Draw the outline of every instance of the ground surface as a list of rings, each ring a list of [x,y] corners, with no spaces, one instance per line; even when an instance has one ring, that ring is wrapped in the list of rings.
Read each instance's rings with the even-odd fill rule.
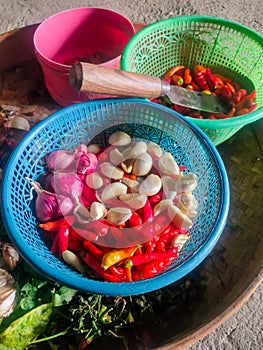
[[[221,17],[239,22],[263,34],[263,14],[261,1],[255,0],[230,0],[226,1],[220,0],[132,0],[116,0],[112,1],[102,0],[93,1],[67,0],[60,1],[50,0],[8,0],[0,0],[0,33],[16,28],[31,24],[40,22],[49,16],[57,12],[74,7],[84,7],[88,6],[108,8],[117,11],[126,16],[133,21],[139,22],[150,23],[168,17],[182,15],[205,15]],[[263,347],[263,285],[261,285],[244,306],[232,317],[220,327],[211,333],[205,338],[190,347],[189,350],[261,350]]]

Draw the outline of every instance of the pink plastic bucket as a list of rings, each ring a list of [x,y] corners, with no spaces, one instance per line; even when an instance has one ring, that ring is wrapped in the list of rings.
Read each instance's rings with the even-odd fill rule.
[[[58,13],[48,18],[39,25],[34,34],[34,46],[36,56],[42,68],[43,73],[46,86],[52,98],[60,105],[65,106],[92,99],[104,98],[108,98],[110,95],[79,92],[69,85],[69,74],[71,66],[75,63],[82,61],[98,64],[114,68],[119,68],[120,56],[126,44],[135,33],[135,28],[129,19],[120,14],[110,10],[99,8],[75,8]]]

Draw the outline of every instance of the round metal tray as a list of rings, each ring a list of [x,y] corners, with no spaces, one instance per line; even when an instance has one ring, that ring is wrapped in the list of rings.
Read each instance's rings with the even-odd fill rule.
[[[178,327],[178,315],[169,314],[166,319],[167,327],[160,332],[152,345],[153,348],[166,350],[178,348],[183,349],[191,345],[205,336],[220,325],[243,305],[263,280],[263,237],[262,233],[263,193],[263,119],[242,128],[236,135],[218,147],[228,173],[231,191],[231,205],[226,227],[216,247],[206,259],[202,267],[205,272],[206,288],[203,296],[190,313],[185,312],[183,317]],[[32,25],[0,35],[0,104],[17,105],[23,105],[29,112],[27,117],[29,122],[32,126],[61,107],[51,100],[45,88],[41,70],[34,56],[33,43],[33,34],[37,25]],[[34,92],[38,93],[34,98],[34,105],[28,105],[28,96]],[[138,31],[143,25],[135,24]]]

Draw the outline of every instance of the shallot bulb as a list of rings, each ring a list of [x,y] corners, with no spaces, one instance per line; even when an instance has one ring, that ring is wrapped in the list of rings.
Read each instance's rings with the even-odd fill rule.
[[[43,189],[39,183],[31,180],[29,180],[32,187],[37,193],[37,197],[35,203],[35,207],[36,215],[37,219],[41,222],[45,222],[49,221],[54,220],[63,215],[68,215],[73,209],[74,205],[71,199],[62,195],[58,195],[54,193],[49,192]]]
[[[77,164],[77,172],[83,174],[87,175],[94,172],[97,166],[97,162],[98,162],[96,155],[92,153],[78,152],[77,156],[76,154]]]
[[[55,171],[52,176],[50,182],[52,188],[54,192],[58,195],[62,195],[68,197],[76,203],[79,203],[79,199],[81,196],[83,189],[83,183],[79,177],[78,176],[78,175],[73,172],[65,171]]]
[[[56,150],[58,151],[54,151],[47,156],[46,159],[46,165],[48,169],[53,170],[72,170],[76,167],[75,160],[75,153],[73,152],[62,150]]]

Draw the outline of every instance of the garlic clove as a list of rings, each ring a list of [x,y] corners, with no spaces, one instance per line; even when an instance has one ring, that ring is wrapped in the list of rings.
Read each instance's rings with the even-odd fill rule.
[[[156,157],[159,158],[162,154],[163,153],[161,147],[157,144],[151,141],[147,146],[147,153],[149,153],[152,157]]]
[[[170,206],[172,207],[168,207],[168,213],[169,217],[174,224],[175,225],[180,228],[190,229],[193,225],[193,223],[191,219],[186,215],[177,207],[174,205]]]
[[[103,185],[103,180],[101,176],[100,176],[98,172],[94,172],[87,175],[86,176],[85,181],[86,183],[90,188],[97,189],[101,188]]]
[[[69,250],[64,250],[62,253],[62,257],[65,262],[69,265],[76,269],[78,271],[83,274],[85,272],[85,268],[82,262],[78,256],[71,251]]]
[[[139,193],[143,193],[147,196],[151,196],[154,195],[159,192],[162,187],[162,183],[161,179],[158,175],[152,174],[150,174],[143,180],[139,187]]]
[[[117,131],[110,135],[110,136],[108,141],[110,145],[121,146],[127,145],[130,144],[131,140],[131,137],[126,133],[122,131]]]
[[[162,181],[163,191],[165,198],[172,200],[174,200],[177,195],[177,192],[175,188],[176,186],[175,181],[172,177],[167,175],[163,175],[161,178]]]
[[[153,163],[152,158],[148,153],[143,153],[138,156],[138,158],[136,158],[133,164],[133,166],[132,173],[137,176],[143,176],[147,175],[150,171],[152,167]]]
[[[119,196],[119,199],[125,203],[130,207],[135,210],[142,208],[145,204],[147,199],[147,197],[145,194],[133,193],[126,193],[128,194],[123,194]]]
[[[90,214],[93,220],[98,220],[106,216],[107,212],[107,210],[104,204],[99,202],[92,202],[92,203],[90,207]]]
[[[103,162],[105,163],[101,164],[100,171],[101,169],[102,174],[109,178],[116,180],[118,180],[122,178],[124,174],[124,171],[121,169],[115,166],[108,162]]]
[[[117,224],[121,224],[125,222],[131,217],[132,213],[131,209],[127,208],[120,207],[110,208],[106,216],[106,220],[107,220],[112,223]]]
[[[174,159],[170,152],[164,152],[160,157],[158,160],[158,165],[161,172],[166,175],[178,175],[180,174],[180,170],[178,165]]]
[[[124,183],[118,182],[114,182],[109,184],[102,190],[101,197],[102,202],[107,203],[107,201],[111,200],[112,199],[118,198],[121,194],[125,194],[127,191],[127,187]]]

